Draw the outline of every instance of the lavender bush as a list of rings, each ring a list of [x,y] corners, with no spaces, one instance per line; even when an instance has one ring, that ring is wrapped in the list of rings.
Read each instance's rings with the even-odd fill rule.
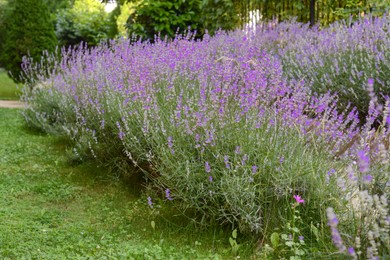
[[[339,107],[341,111],[347,108],[350,103],[358,109],[362,120],[367,114],[370,98],[368,89],[364,88],[366,82],[371,78],[375,80],[375,86],[374,91],[380,100],[384,102],[385,97],[390,91],[390,83],[388,75],[390,75],[390,36],[389,32],[390,22],[389,17],[375,18],[368,17],[352,23],[345,21],[337,22],[326,28],[308,28],[300,24],[292,23],[284,24],[266,33],[272,35],[278,35],[275,41],[276,46],[275,50],[282,61],[285,75],[289,78],[305,80],[306,84],[312,89],[312,93],[325,93],[329,91],[337,92],[339,97]]]
[[[26,59],[25,70],[30,77],[31,88],[26,88],[23,98],[27,105],[24,114],[28,123],[45,131],[65,135],[72,141],[74,155],[81,160],[93,158],[99,162],[114,161],[126,161],[140,168],[153,186],[182,209],[183,214],[194,211],[204,219],[216,219],[221,223],[238,226],[241,232],[251,233],[266,242],[277,227],[286,226],[295,214],[290,207],[292,195],[301,196],[305,201],[300,210],[303,226],[300,230],[302,238],[313,236],[313,226],[323,228],[327,222],[326,209],[330,207],[342,213],[345,220],[357,212],[345,206],[349,201],[347,195],[355,189],[342,184],[349,166],[361,152],[375,165],[376,159],[388,157],[388,119],[389,103],[382,104],[373,91],[369,92],[370,101],[365,126],[359,126],[359,111],[351,106],[341,112],[338,108],[340,94],[329,92],[314,95],[313,83],[304,78],[290,76],[286,59],[280,58],[281,53],[291,53],[297,45],[286,44],[297,39],[297,34],[281,35],[281,32],[303,32],[304,26],[292,23],[265,30],[259,28],[257,35],[239,31],[229,34],[221,32],[212,38],[205,37],[204,41],[193,41],[190,34],[168,42],[157,40],[152,44],[120,40],[90,50],[82,46],[62,52],[62,60],[47,58],[53,66],[49,70]],[[382,202],[388,200],[386,193],[389,177],[383,167],[359,177],[376,180],[369,194],[377,193]],[[323,229],[310,244],[309,254],[327,248],[320,241],[328,242]],[[324,30],[307,34],[331,38],[332,30]],[[370,79],[354,86],[372,88],[375,81]],[[371,127],[382,115],[384,122],[376,130]],[[290,254],[275,250],[275,257],[284,257]],[[379,245],[378,252],[387,252],[385,243]],[[313,56],[308,55],[305,59],[312,62]],[[278,50],[270,45],[280,43]],[[335,56],[341,50],[335,48]],[[382,216],[389,216],[384,210]],[[334,24],[333,30],[338,32]]]

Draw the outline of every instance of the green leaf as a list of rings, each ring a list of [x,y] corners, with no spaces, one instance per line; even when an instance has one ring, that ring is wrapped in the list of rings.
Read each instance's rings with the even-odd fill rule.
[[[235,240],[237,237],[237,229],[234,229],[232,233],[232,236]]]
[[[275,232],[271,234],[271,241],[273,248],[277,248],[279,244],[280,240],[279,233]]]
[[[289,247],[293,247],[294,243],[293,241],[288,241],[284,243],[286,244],[285,245]]]
[[[155,221],[151,221],[151,226],[154,231],[155,229]]]
[[[309,228],[311,228],[311,232],[313,233],[316,238],[317,241],[319,241],[319,233],[318,228],[313,225],[313,223],[311,223],[311,227]]]
[[[294,250],[295,255],[301,256],[305,254],[306,253],[302,250],[297,248]]]
[[[230,244],[232,248],[233,247],[236,245],[236,241],[232,238],[230,236],[229,241]]]

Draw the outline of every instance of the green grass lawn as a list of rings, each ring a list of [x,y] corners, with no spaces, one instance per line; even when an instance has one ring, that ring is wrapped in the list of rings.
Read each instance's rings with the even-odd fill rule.
[[[230,231],[224,232],[218,227],[200,229],[188,219],[174,215],[175,211],[167,204],[174,203],[161,201],[161,208],[150,209],[141,189],[134,185],[130,185],[102,169],[89,165],[70,166],[64,154],[65,144],[54,137],[32,132],[24,128],[23,120],[18,109],[0,109],[0,258],[5,259],[78,259],[82,258],[115,259],[233,259],[229,242]],[[251,250],[249,245],[241,245],[241,258],[249,258]]]
[[[15,100],[19,99],[20,92],[17,88],[17,86],[13,81],[7,74],[4,70],[0,68],[0,100]]]

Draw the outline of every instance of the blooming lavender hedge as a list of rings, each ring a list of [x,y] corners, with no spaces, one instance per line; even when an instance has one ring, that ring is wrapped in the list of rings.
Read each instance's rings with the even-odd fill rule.
[[[365,88],[367,80],[371,78],[375,80],[375,86],[374,91],[381,102],[385,101],[386,97],[390,92],[390,32],[390,20],[387,16],[382,18],[370,18],[362,19],[354,23],[343,21],[337,22],[326,28],[312,28],[308,30],[307,26],[291,23],[284,24],[271,31],[267,32],[268,37],[274,37],[274,49],[282,61],[285,75],[289,78],[305,80],[306,84],[312,89],[312,93],[325,93],[329,91],[338,92],[340,110],[345,110],[350,103],[357,108],[363,120],[367,115],[370,100],[369,91]]]
[[[287,224],[298,212],[289,210],[293,195],[302,197],[306,200],[300,212],[302,223],[300,238],[315,236],[309,248],[299,253],[310,254],[325,248],[320,241],[331,241],[312,230],[324,227],[327,222],[326,208],[331,208],[342,213],[343,222],[355,218],[360,210],[350,199],[366,192],[381,201],[380,228],[375,226],[376,220],[370,220],[365,227],[385,232],[389,231],[388,212],[389,167],[386,161],[389,157],[389,103],[382,104],[373,91],[369,92],[371,99],[365,125],[360,127],[358,110],[351,107],[342,111],[337,107],[340,96],[332,92],[314,95],[313,83],[299,77],[285,77],[293,72],[284,69],[289,58],[280,58],[280,53],[293,53],[289,49],[299,49],[301,55],[295,62],[313,62],[314,51],[304,52],[293,44],[277,48],[278,56],[270,45],[296,39],[296,34],[277,36],[281,32],[295,32],[305,30],[309,34],[330,39],[333,32],[342,33],[344,29],[335,25],[326,31],[310,31],[301,24],[291,23],[250,35],[242,30],[227,34],[222,32],[213,37],[198,41],[191,40],[191,35],[177,38],[171,42],[156,41],[153,45],[139,42],[131,44],[127,41],[121,40],[92,49],[81,46],[63,52],[61,61],[47,59],[55,66],[48,70],[26,60],[25,69],[34,87],[25,89],[24,101],[28,104],[24,114],[28,123],[45,131],[65,135],[74,143],[74,154],[83,159],[94,158],[98,161],[125,159],[141,169],[156,189],[161,191],[185,213],[194,210],[203,217],[238,226],[242,232],[255,234],[268,242],[274,229]],[[380,242],[361,233],[361,224],[343,226],[345,232],[364,241],[356,248],[361,254],[383,255],[389,253],[389,237]],[[294,255],[293,251],[286,251],[274,245],[274,254],[280,256]],[[374,80],[363,81],[353,87],[373,88]],[[342,226],[329,221],[333,235]],[[376,129],[371,128],[379,117],[385,121]],[[374,241],[376,250],[368,250],[370,241]],[[340,245],[340,253],[352,253]],[[364,166],[355,170],[354,160]],[[376,211],[375,207],[366,207],[367,212]],[[328,217],[333,218],[334,211],[328,210]],[[334,56],[342,50],[334,48]],[[350,238],[349,245],[355,244]]]

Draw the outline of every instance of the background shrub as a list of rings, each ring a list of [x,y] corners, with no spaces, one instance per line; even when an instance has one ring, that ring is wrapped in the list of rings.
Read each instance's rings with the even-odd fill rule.
[[[162,38],[166,37],[173,39],[177,33],[181,34],[189,28],[193,31],[197,31],[197,37],[202,37],[207,31],[209,35],[214,35],[216,31],[221,29],[226,31],[236,29],[240,23],[240,16],[237,2],[231,0],[213,1],[205,1],[193,0],[189,1],[181,0],[172,1],[158,0],[145,0],[138,2],[137,6],[130,14],[127,21],[127,28],[129,36],[133,35],[137,36],[141,36],[145,39],[153,41],[155,36],[160,34]]]
[[[139,36],[152,41],[157,34],[161,34],[161,37],[169,36],[167,38],[174,38],[176,32],[182,33],[190,27],[193,31],[199,29],[199,18],[201,5],[201,1],[197,0],[192,0],[188,1],[182,0],[168,1],[162,0],[158,1],[152,0],[145,0],[140,2],[133,13],[128,17],[127,24],[128,34]]]
[[[15,0],[10,2],[10,8],[11,10],[6,17],[5,29],[6,29],[3,46],[3,51],[1,54],[1,60],[3,65],[6,69],[12,75],[14,80],[18,81],[22,70],[21,66],[23,56],[28,55],[33,58],[35,62],[40,62],[40,57],[44,50],[53,51],[58,43],[50,20],[50,14],[43,0]]]
[[[95,0],[76,0],[70,8],[60,10],[57,16],[56,30],[56,34],[61,44],[67,46],[79,44],[80,42],[84,42],[91,46],[96,46],[103,40],[105,40],[112,36],[110,33],[112,29],[109,14],[105,12],[104,7],[101,3]]]

